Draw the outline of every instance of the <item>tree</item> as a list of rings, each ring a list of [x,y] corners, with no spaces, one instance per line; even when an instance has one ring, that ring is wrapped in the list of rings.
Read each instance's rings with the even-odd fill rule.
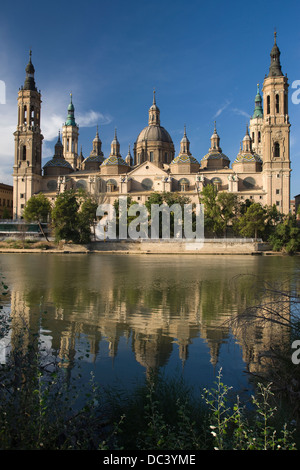
[[[279,251],[283,250],[290,254],[300,251],[300,230],[297,226],[296,217],[293,215],[289,214],[283,221],[276,226],[274,233],[270,236],[268,240],[272,247],[273,251]]]
[[[257,239],[259,233],[263,233],[265,229],[266,211],[259,203],[252,203],[247,209],[245,213],[241,216],[238,223],[239,231],[241,235],[250,237],[254,236],[255,239]]]
[[[37,222],[41,231],[46,240],[49,241],[42,227],[42,223],[47,221],[49,215],[51,211],[51,206],[50,202],[47,198],[43,193],[41,193],[32,196],[27,202],[24,209],[23,215],[24,219],[28,222]]]
[[[233,223],[237,215],[239,206],[237,197],[234,193],[218,192],[217,188],[212,184],[209,184],[203,188],[200,198],[200,202],[204,205],[205,227],[207,230],[211,231],[217,235],[225,235],[228,225]]]
[[[91,227],[96,217],[96,212],[98,204],[94,198],[83,190],[75,191],[71,189],[59,194],[56,199],[52,213],[52,224],[54,231],[56,241],[65,240],[69,240],[75,243],[89,243],[91,240]]]
[[[59,194],[56,199],[52,212],[52,224],[56,241],[65,240],[70,240],[76,243],[78,243],[80,239],[79,226],[78,209],[79,211],[79,203],[76,196],[76,192],[71,189]]]
[[[91,240],[91,228],[96,217],[96,212],[98,205],[97,203],[91,196],[85,195],[81,204],[80,209],[78,213],[78,219],[79,239],[80,243],[89,243]]]

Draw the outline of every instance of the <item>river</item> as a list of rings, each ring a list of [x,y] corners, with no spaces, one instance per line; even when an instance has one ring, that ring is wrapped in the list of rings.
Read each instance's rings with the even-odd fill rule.
[[[223,381],[238,392],[251,388],[248,371],[256,372],[260,366],[258,358],[261,351],[268,348],[270,340],[282,343],[283,339],[250,326],[245,333],[234,329],[229,320],[261,300],[264,281],[274,286],[286,281],[288,286],[299,285],[300,258],[285,256],[209,256],[187,255],[123,255],[101,254],[50,254],[46,253],[22,254],[11,253],[0,255],[0,270],[4,282],[8,287],[8,295],[2,297],[2,303],[10,312],[12,318],[11,331],[7,338],[1,340],[0,360],[5,361],[20,326],[20,318],[25,318],[32,331],[38,334],[50,354],[59,358],[61,365],[72,374],[77,373],[80,365],[81,380],[88,381],[92,371],[99,385],[129,388],[145,378],[154,369],[167,376],[178,375],[194,387],[211,387],[215,382],[218,371],[222,368]]]

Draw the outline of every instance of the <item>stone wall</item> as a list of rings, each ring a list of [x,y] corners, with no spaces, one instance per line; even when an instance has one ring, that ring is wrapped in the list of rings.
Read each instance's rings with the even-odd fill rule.
[[[163,240],[138,240],[134,241],[130,240],[110,241],[99,241],[91,243],[88,248],[92,251],[107,252],[120,252],[141,253],[180,254],[190,254],[194,253],[201,254],[258,254],[270,250],[269,246],[261,241],[247,240],[243,239],[239,240],[223,239],[207,239],[202,242],[193,241]]]

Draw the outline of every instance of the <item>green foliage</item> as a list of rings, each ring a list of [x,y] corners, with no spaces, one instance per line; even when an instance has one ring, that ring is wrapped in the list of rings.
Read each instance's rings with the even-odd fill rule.
[[[75,243],[88,243],[91,238],[91,226],[96,216],[97,203],[92,198],[82,191],[77,192],[72,189],[59,194],[56,199],[52,212],[52,225],[54,230],[55,240],[57,242],[61,240],[71,241]]]
[[[47,222],[48,217],[51,211],[51,205],[47,197],[42,193],[32,196],[27,202],[24,209],[23,215],[24,219],[28,222]]]
[[[297,226],[296,217],[290,214],[280,223],[276,226],[273,234],[269,236],[269,241],[274,251],[284,251],[290,254],[300,251],[300,230]]]
[[[237,397],[237,402],[231,408],[228,404],[228,392],[231,389],[222,383],[221,368],[217,377],[216,388],[211,390],[204,389],[204,398],[211,412],[212,421],[210,427],[214,443],[214,450],[293,450],[296,448],[293,438],[293,431],[288,430],[286,423],[278,432],[274,424],[276,408],[272,406],[271,400],[273,395],[269,384],[265,386],[258,384],[257,396],[252,396],[253,412],[246,414],[244,409],[241,408],[239,397]]]
[[[52,212],[52,225],[54,229],[55,241],[57,242],[61,240],[72,241],[78,243],[80,238],[79,234],[78,223],[78,217],[79,203],[77,199],[76,194],[74,190],[69,190],[59,194],[56,199]]]
[[[47,238],[44,232],[41,224],[44,222],[47,222],[47,220],[51,211],[51,205],[49,199],[42,193],[32,196],[27,202],[24,209],[23,215],[24,219],[28,222],[37,222],[43,235],[47,240]]]
[[[219,236],[221,236],[225,234],[229,224],[233,223],[238,213],[239,207],[237,196],[233,193],[219,192],[215,186],[210,184],[203,188],[200,198],[200,202],[204,205],[205,213],[205,229]]]
[[[240,234],[247,237],[254,237],[256,240],[264,231],[266,226],[265,223],[267,214],[266,209],[262,207],[259,203],[252,203],[247,209],[244,214],[240,218],[238,224]]]

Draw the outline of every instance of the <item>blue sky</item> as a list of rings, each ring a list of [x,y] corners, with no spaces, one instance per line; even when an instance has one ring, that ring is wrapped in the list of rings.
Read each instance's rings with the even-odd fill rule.
[[[12,184],[12,169],[14,154],[14,132],[17,122],[17,93],[24,80],[29,51],[31,47],[37,87],[42,91],[42,132],[44,136],[43,153],[44,162],[52,156],[59,129],[66,118],[69,99],[72,91],[76,119],[80,126],[79,144],[85,157],[89,155],[98,124],[104,155],[108,156],[116,127],[121,153],[125,158],[130,144],[131,150],[139,132],[148,124],[148,110],[151,105],[154,87],[161,114],[161,124],[171,134],[177,155],[185,124],[193,156],[200,160],[207,153],[215,119],[223,151],[233,163],[253,110],[257,82],[261,85],[269,69],[274,28],[277,32],[277,43],[280,49],[282,69],[288,75],[290,87],[289,110],[291,126],[291,153],[292,167],[291,198],[300,193],[300,104],[292,103],[293,82],[300,79],[300,33],[299,22],[300,6],[298,1],[249,2],[229,1],[199,1],[163,0],[93,1],[80,2],[36,1],[26,2],[18,0],[14,2],[1,1],[0,22],[0,79],[6,85],[5,104],[0,104],[0,181]]]

